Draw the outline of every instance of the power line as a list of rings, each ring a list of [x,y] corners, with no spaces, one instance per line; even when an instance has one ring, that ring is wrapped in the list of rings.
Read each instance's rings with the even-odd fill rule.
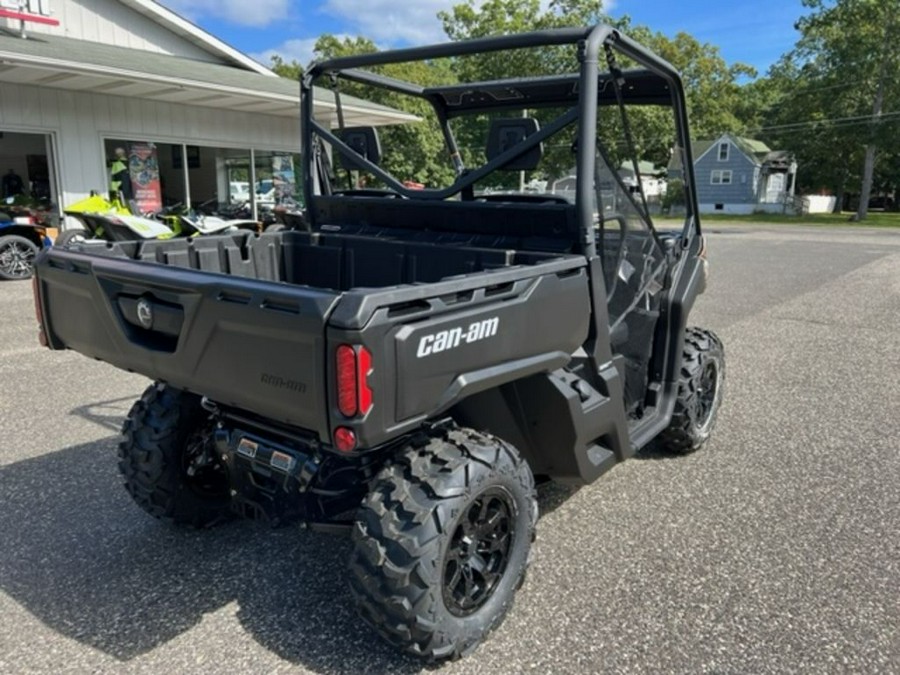
[[[840,118],[826,118],[819,120],[811,120],[800,122],[758,127],[751,130],[754,132],[811,128],[822,125],[829,125],[840,128],[868,125],[872,123],[880,123],[884,121],[892,121],[896,118],[900,117],[900,111],[895,111],[882,114],[874,118],[871,114],[844,117]]]

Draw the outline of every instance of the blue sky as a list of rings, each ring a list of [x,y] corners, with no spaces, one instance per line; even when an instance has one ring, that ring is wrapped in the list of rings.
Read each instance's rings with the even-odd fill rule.
[[[287,59],[308,62],[316,38],[323,33],[369,37],[383,48],[438,42],[445,40],[436,13],[455,4],[460,0],[251,0],[159,0],[165,5],[193,21],[211,33],[268,65],[270,54],[277,53]],[[717,45],[728,64],[741,61],[756,67],[762,74],[786,51],[792,48],[797,36],[792,25],[805,13],[800,0],[764,0],[727,2],[706,0],[616,0],[603,3],[613,17],[629,15],[634,22],[671,36],[683,30],[701,41]]]

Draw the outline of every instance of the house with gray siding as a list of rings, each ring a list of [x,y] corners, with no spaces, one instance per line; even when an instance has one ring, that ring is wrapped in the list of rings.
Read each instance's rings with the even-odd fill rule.
[[[714,212],[736,214],[747,214],[757,211],[783,212],[793,207],[794,188],[797,166],[790,153],[783,151],[773,151],[763,142],[726,133],[714,140],[703,140],[693,143],[694,171],[700,211],[704,213]],[[675,152],[668,168],[669,180],[683,178],[680,153]]]

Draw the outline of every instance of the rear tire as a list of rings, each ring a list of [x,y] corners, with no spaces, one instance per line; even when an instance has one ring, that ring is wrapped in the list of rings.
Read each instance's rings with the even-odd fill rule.
[[[200,528],[212,526],[230,517],[230,486],[226,469],[219,459],[212,442],[213,426],[208,413],[201,407],[199,397],[162,384],[153,384],[131,408],[122,430],[124,437],[119,446],[119,469],[125,479],[125,488],[139,506],[153,516],[176,525],[188,525]]]
[[[362,618],[388,642],[412,654],[431,661],[457,658],[473,650],[504,618],[525,575],[537,517],[537,504],[531,471],[515,449],[497,438],[465,429],[454,429],[416,441],[398,453],[394,461],[383,468],[359,510],[352,538],[354,547],[350,563],[350,586]]]
[[[725,365],[724,350],[721,340],[711,331],[694,327],[687,329],[685,336],[682,363],[678,385],[678,394],[670,426],[657,439],[657,448],[675,454],[688,454],[700,449],[710,436],[715,424],[724,393],[725,381]]]

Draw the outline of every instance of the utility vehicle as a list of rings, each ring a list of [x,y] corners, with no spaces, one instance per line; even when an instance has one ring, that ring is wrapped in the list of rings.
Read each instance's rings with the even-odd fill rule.
[[[430,660],[459,657],[473,649],[503,618],[524,578],[537,522],[536,481],[552,480],[583,486],[649,444],[678,454],[697,450],[709,437],[723,393],[723,345],[710,331],[687,327],[688,314],[707,280],[681,79],[671,66],[609,26],[521,34],[330,60],[313,65],[302,80],[304,230],[163,241],[83,243],[41,254],[34,284],[41,342],[52,349],[68,348],[154,379],[125,421],[118,459],[125,486],[138,505],[158,518],[203,528],[236,515],[352,532],[349,583],[362,617],[394,645]],[[411,142],[410,126],[384,130],[346,125],[339,95],[369,86],[420,102],[416,113],[433,112],[450,175],[446,185],[424,184],[419,176],[392,175],[389,141]],[[685,170],[686,218],[679,232],[656,232],[640,189],[630,191],[615,168],[631,149],[632,119],[659,120],[661,111]],[[424,85],[388,77],[382,65],[444,59],[548,65],[548,74],[528,78]],[[565,193],[533,194],[515,188],[540,176],[553,189],[552,174],[577,178]],[[334,119],[313,116],[314,84],[323,82],[334,90]]]

